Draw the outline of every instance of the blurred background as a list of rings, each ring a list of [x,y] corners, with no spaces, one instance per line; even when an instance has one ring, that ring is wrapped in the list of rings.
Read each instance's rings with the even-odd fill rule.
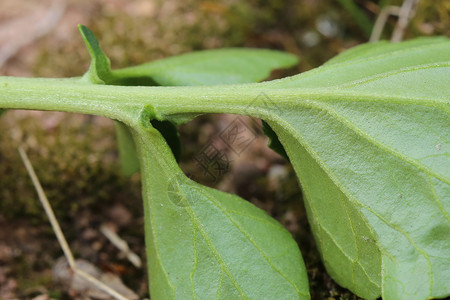
[[[94,31],[115,69],[196,50],[226,47],[252,47],[276,49],[296,54],[301,62],[289,70],[273,72],[271,79],[297,74],[318,66],[343,50],[373,39],[409,39],[419,36],[442,35],[450,36],[450,2],[445,0],[381,0],[377,1],[361,0],[250,0],[246,1],[156,0],[0,0],[0,75],[35,77],[62,77],[81,76],[89,67],[89,57],[76,26],[83,23]],[[89,287],[74,285],[70,274],[63,273],[59,259],[62,253],[17,152],[18,145],[26,149],[75,255],[99,274],[110,272],[115,276],[112,285],[117,284],[133,299],[149,297],[145,267],[136,267],[106,236],[101,228],[118,235],[142,259],[145,266],[142,207],[138,174],[128,177],[121,174],[113,122],[104,118],[51,112],[9,111],[0,118],[0,299],[109,299],[104,294]],[[283,224],[297,240],[306,262],[313,299],[359,299],[350,292],[336,285],[324,270],[306,219],[300,188],[290,164],[267,147],[267,140],[261,132],[259,121],[243,118],[239,121],[250,128],[255,138],[240,155],[221,147],[229,160],[229,166],[221,172],[207,174],[198,164],[196,157],[207,145],[221,146],[217,138],[237,117],[230,115],[209,115],[199,117],[179,128],[183,149],[180,163],[184,171],[201,183],[237,194],[265,210]]]

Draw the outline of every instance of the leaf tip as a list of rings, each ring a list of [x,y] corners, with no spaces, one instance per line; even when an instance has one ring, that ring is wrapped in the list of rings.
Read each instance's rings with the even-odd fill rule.
[[[79,23],[78,28],[88,50],[91,57],[91,65],[88,72],[83,76],[93,83],[98,84],[104,84],[109,82],[111,78],[111,74],[110,63],[109,58],[105,55],[100,46],[96,37],[92,31],[87,27]]]
[[[78,28],[81,35],[89,51],[92,58],[96,57],[95,56],[95,52],[100,48],[98,42],[98,41],[93,32],[87,27],[81,24],[78,24]]]

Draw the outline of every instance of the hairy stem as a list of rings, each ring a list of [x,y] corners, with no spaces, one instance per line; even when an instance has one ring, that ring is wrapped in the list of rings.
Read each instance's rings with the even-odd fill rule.
[[[96,85],[88,83],[79,78],[69,79],[19,78],[15,77],[0,77],[0,109],[26,109],[59,111],[97,115],[119,120],[128,125],[132,125],[143,108],[150,105],[154,108],[155,116],[161,118],[165,115],[187,112],[221,112],[240,113],[245,106],[250,104],[257,94],[257,85],[244,85],[225,87],[136,87],[101,85]]]
[[[357,101],[375,101],[405,103],[415,103],[437,107],[446,107],[445,100],[413,98],[397,95],[389,95],[357,92],[347,91],[342,89],[328,88],[276,88],[276,81],[260,83],[216,86],[161,87],[123,86],[92,84],[79,78],[56,79],[5,77],[0,77],[0,109],[21,109],[59,111],[97,115],[120,121],[130,127],[134,127],[145,110],[149,119],[169,120],[178,123],[182,123],[194,115],[206,113],[227,113],[248,115],[266,120],[276,117],[276,110],[283,106],[289,109],[301,106],[309,106],[314,100],[331,101],[335,99]]]

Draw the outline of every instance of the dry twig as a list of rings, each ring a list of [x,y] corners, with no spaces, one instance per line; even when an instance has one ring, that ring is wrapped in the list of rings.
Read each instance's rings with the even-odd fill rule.
[[[127,298],[121,295],[102,282],[97,279],[93,277],[89,274],[77,268],[74,257],[66,240],[58,222],[42,187],[29,160],[27,155],[23,149],[20,146],[18,150],[26,168],[29,175],[38,194],[39,199],[49,219],[51,225],[53,229],[70,267],[72,271],[87,281],[110,295],[116,299],[123,300],[128,300]]]
[[[391,38],[391,42],[400,42],[403,38],[404,33],[407,26],[411,18],[414,16],[416,7],[419,0],[405,0],[401,7],[395,6],[387,6],[382,9],[376,21],[374,26],[370,37],[369,42],[375,42],[379,40],[383,31],[385,25],[389,16],[398,16],[398,20]]]

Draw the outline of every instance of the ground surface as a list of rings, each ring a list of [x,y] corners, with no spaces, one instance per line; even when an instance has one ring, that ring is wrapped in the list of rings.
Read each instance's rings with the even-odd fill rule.
[[[214,1],[173,1],[65,0],[63,6],[50,7],[51,1],[0,1],[0,57],[10,57],[0,68],[0,75],[58,77],[79,76],[88,69],[89,59],[75,26],[81,22],[93,29],[105,51],[111,58],[113,67],[123,67],[194,50],[234,46],[246,46],[278,49],[294,53],[301,58],[300,64],[290,70],[273,74],[273,78],[302,72],[317,66],[344,49],[366,41],[368,37],[347,11],[336,1],[305,0],[301,1],[240,1],[236,0]],[[121,236],[139,256],[144,258],[143,222],[140,196],[139,175],[128,178],[120,174],[113,124],[110,120],[95,117],[44,112],[9,111],[0,120],[0,299],[55,299],[84,298],[52,282],[52,270],[62,253],[39,203],[16,149],[20,145],[26,149],[76,256],[92,263],[103,271],[110,271],[120,276],[126,285],[142,298],[148,297],[145,269],[134,267],[98,230],[105,223]],[[243,118],[244,122],[255,130],[257,137],[240,156],[229,154],[231,162],[229,171],[210,177],[195,162],[195,156],[237,117],[229,115],[201,116],[180,128],[183,147],[182,168],[202,183],[235,193],[264,209],[286,226],[299,243],[307,266],[313,299],[359,299],[348,291],[337,286],[324,270],[307,223],[300,190],[291,166],[279,156],[267,148],[267,141],[253,121]],[[416,17],[406,32],[406,38],[422,35],[450,34],[448,1],[421,1]],[[370,21],[374,21],[381,1],[356,1]],[[388,37],[395,21],[392,17],[384,34]]]

